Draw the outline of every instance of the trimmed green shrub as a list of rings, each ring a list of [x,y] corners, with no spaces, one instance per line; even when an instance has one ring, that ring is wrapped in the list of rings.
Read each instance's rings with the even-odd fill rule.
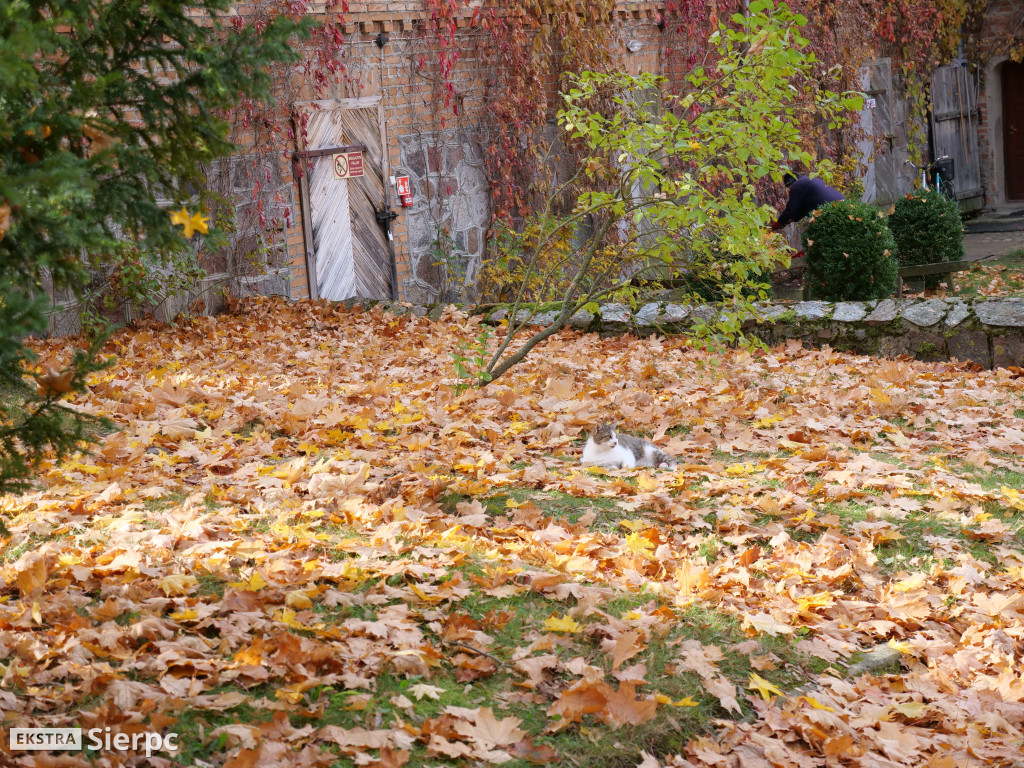
[[[804,250],[808,258],[808,269],[806,279],[814,297],[830,301],[868,300],[892,296],[897,286],[898,270],[893,237],[887,226],[884,214],[868,204],[845,200],[822,206],[812,214],[804,234]]]
[[[895,241],[899,266],[906,266],[954,261],[962,259],[965,253],[963,227],[958,204],[933,190],[917,190],[896,201],[889,215],[889,227]]]

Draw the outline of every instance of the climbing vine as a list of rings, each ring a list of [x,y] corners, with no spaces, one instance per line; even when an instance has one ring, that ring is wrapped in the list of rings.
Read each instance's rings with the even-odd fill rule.
[[[221,199],[217,213],[224,219],[231,218],[242,237],[235,239],[235,271],[258,271],[274,266],[274,249],[283,243],[283,233],[296,219],[282,174],[292,161],[288,147],[296,144],[296,126],[300,134],[306,130],[303,118],[295,126],[292,103],[329,98],[346,75],[344,59],[344,14],[348,12],[347,0],[335,3],[330,11],[316,12],[317,3],[300,0],[253,0],[246,5],[245,13],[232,17],[231,26],[238,31],[245,28],[261,31],[275,18],[285,16],[297,21],[306,19],[310,34],[303,42],[302,61],[294,68],[280,68],[274,71],[273,99],[267,101],[246,96],[229,115],[233,138],[240,147],[229,166],[211,172],[211,182]],[[297,176],[304,172],[302,164],[294,163],[291,168]]]
[[[433,103],[442,104],[456,116],[461,114],[461,100],[455,86],[454,78],[456,66],[461,57],[458,37],[459,18],[463,16],[463,10],[468,0],[424,0],[426,15],[422,28],[428,49],[419,55],[418,67],[421,73],[428,71],[428,53],[432,54],[433,63],[436,68],[436,76],[430,78],[433,92]],[[473,13],[472,22],[476,22],[478,15],[478,11]]]
[[[496,7],[481,16],[480,23],[486,34],[483,58],[490,68],[485,100],[490,117],[487,156],[487,165],[492,187],[492,219],[506,221],[524,218],[556,180],[551,175],[558,170],[551,156],[551,136],[543,133],[557,105],[556,94],[563,89],[570,76],[585,71],[609,72],[615,62],[612,50],[610,24],[615,0],[533,0],[512,11]],[[562,162],[570,160],[567,152],[559,155]]]

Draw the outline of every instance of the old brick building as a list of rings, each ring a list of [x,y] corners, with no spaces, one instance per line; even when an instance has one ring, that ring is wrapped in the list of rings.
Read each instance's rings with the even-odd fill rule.
[[[257,175],[247,171],[240,156],[211,170],[211,181],[237,202],[238,231],[228,252],[202,254],[210,276],[200,290],[208,312],[220,306],[219,289],[229,286],[234,293],[278,293],[294,298],[394,297],[419,302],[455,297],[472,283],[485,255],[493,191],[485,159],[492,146],[495,119],[489,86],[495,73],[485,54],[488,34],[473,18],[485,0],[458,1],[448,56],[458,64],[439,72],[437,39],[426,0],[348,1],[339,43],[344,73],[319,100],[294,72],[276,108],[295,127],[293,140],[278,138]],[[989,0],[980,23],[964,40],[964,60],[953,62],[949,109],[932,128],[933,139],[962,159],[958,178],[976,206],[1003,206],[1024,198],[1024,65],[1011,61],[1023,52],[1024,0]],[[705,34],[709,19],[672,16],[666,0],[605,0],[612,12],[603,20],[612,59],[628,72],[657,72],[678,85],[687,56],[686,43]],[[867,135],[860,145],[868,199],[889,199],[908,190],[917,176],[907,165],[909,111],[901,99],[897,65],[881,52],[863,68],[863,86],[872,99],[860,122]],[[336,180],[333,155],[343,149],[354,154],[363,175]],[[242,147],[269,141],[251,126],[235,135]],[[53,324],[56,332],[76,330],[74,299],[68,296],[65,324]],[[709,0],[706,7],[724,16],[744,0]],[[169,318],[191,302],[183,299],[166,302],[156,314]],[[266,217],[280,215],[285,225],[267,236]],[[486,2],[503,13],[522,12],[518,4]],[[399,197],[398,181],[408,179],[408,206]],[[319,14],[340,12],[333,2],[313,9]],[[552,114],[556,81],[545,83]],[[259,209],[259,189],[275,210]],[[860,27],[835,33],[864,35]],[[287,159],[300,155],[300,167]],[[240,14],[252,6],[239,2]]]
[[[292,105],[307,122],[304,137],[300,129],[297,149],[306,154],[311,171],[299,180],[287,171],[280,176],[296,215],[286,233],[290,274],[289,295],[295,298],[314,296],[337,299],[357,294],[384,297],[391,293],[404,300],[427,301],[457,294],[472,281],[484,255],[485,238],[490,221],[490,188],[484,158],[491,123],[485,98],[490,73],[480,54],[483,32],[470,22],[477,3],[466,4],[457,21],[458,63],[450,75],[452,88],[449,105],[440,104],[437,87],[436,51],[424,31],[427,14],[422,1],[349,3],[345,18],[344,63],[347,71],[330,99]],[[610,23],[620,59],[630,71],[666,72],[668,55],[660,15],[664,2],[638,0],[617,3]],[[364,176],[336,182],[328,155],[309,157],[319,149],[364,146]],[[395,182],[403,177],[408,179],[411,205],[403,205]],[[377,213],[395,210],[389,241],[386,227],[377,223]],[[351,212],[348,220],[336,213],[346,206]]]
[[[1020,0],[993,0],[982,22],[977,43],[978,61],[972,62],[980,75],[981,87],[979,100],[980,120],[979,142],[982,176],[987,201],[990,206],[1005,206],[1016,202],[1024,209],[1024,64],[1020,60],[1024,49],[1024,2]]]
[[[480,52],[483,32],[470,21],[479,1],[463,6],[457,25],[458,66],[452,69],[450,99],[457,100],[457,110],[440,103],[436,83],[438,75],[424,30],[428,15],[422,0],[388,2],[350,2],[345,17],[345,77],[329,100],[291,106],[310,121],[297,149],[310,152],[338,147],[364,146],[364,177],[335,182],[328,154],[310,159],[311,173],[299,181],[286,170],[280,179],[295,212],[286,234],[289,284],[278,286],[292,297],[396,296],[405,300],[426,301],[454,295],[471,283],[483,257],[490,214],[490,188],[485,162],[490,124],[486,96],[489,72]],[[975,207],[998,205],[1024,197],[1024,73],[1024,67],[1009,60],[1014,41],[1020,38],[1022,0],[992,0],[979,33],[978,62],[967,62],[963,89],[975,88],[974,103],[961,91],[949,141],[961,158],[961,174]],[[672,47],[678,44],[661,23],[666,3],[654,0],[616,1],[610,23],[617,58],[627,70],[672,74]],[[907,118],[899,97],[899,83],[887,81],[894,128],[883,127],[877,104],[864,123],[877,134],[874,153],[866,143],[864,171],[870,181],[881,180],[885,161],[895,177],[870,188],[870,196],[880,199],[907,191],[916,175],[904,165],[907,135],[897,117]],[[391,223],[391,240],[375,216],[389,209],[398,213]],[[895,135],[892,159],[876,156],[878,143]],[[401,205],[395,180],[407,177],[410,206]],[[349,218],[338,214],[347,207]]]

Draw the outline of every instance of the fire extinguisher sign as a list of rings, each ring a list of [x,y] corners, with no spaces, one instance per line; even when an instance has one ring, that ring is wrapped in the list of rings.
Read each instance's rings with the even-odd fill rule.
[[[333,165],[335,178],[340,179],[354,178],[363,176],[363,161],[362,152],[355,152],[341,153],[333,155]]]
[[[403,207],[411,207],[413,204],[413,200],[409,178],[408,176],[398,176],[395,180],[398,199]]]

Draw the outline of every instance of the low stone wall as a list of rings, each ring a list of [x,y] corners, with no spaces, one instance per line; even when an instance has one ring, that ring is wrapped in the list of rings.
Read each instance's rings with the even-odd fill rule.
[[[814,301],[761,306],[761,318],[744,323],[744,332],[756,336],[771,345],[796,338],[808,346],[820,347],[827,344],[834,349],[891,358],[906,354],[923,361],[959,360],[976,362],[986,368],[1013,366],[1024,367],[1024,299],[977,299],[931,299],[833,303]],[[635,311],[620,303],[601,304],[598,313],[578,312],[571,320],[571,327],[604,334],[634,333],[640,335],[685,332],[697,318],[711,319],[717,310],[707,306],[691,308],[668,302],[649,302]],[[436,318],[445,310],[440,306],[426,307],[379,302],[382,309],[397,313],[412,313]],[[460,307],[467,312],[485,315],[484,323],[496,324],[508,318],[509,308],[494,305],[486,307]],[[557,310],[535,312],[530,323],[546,326],[557,316]],[[367,306],[378,302],[350,300],[346,304]],[[518,320],[526,320],[531,313],[520,309]]]

